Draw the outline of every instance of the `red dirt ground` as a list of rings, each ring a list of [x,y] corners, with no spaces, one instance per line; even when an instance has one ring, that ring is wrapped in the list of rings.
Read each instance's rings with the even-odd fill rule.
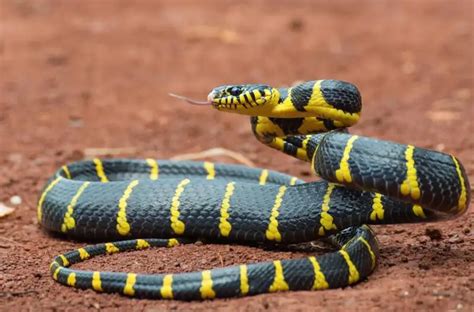
[[[117,308],[140,311],[185,310],[259,311],[354,310],[472,310],[474,302],[473,209],[458,219],[444,223],[374,227],[381,242],[381,264],[368,280],[350,288],[317,292],[278,293],[238,299],[191,303],[140,300],[67,288],[56,283],[49,277],[48,266],[54,255],[82,245],[47,233],[37,226],[35,214],[38,195],[47,178],[63,163],[84,158],[91,148],[125,148],[119,156],[168,158],[181,153],[195,152],[214,147],[225,147],[246,155],[258,165],[305,177],[310,174],[308,165],[269,149],[254,140],[246,117],[190,107],[168,97],[168,91],[202,99],[214,85],[243,82],[265,82],[276,86],[290,84],[298,80],[329,78],[351,81],[361,89],[364,97],[363,118],[352,132],[444,151],[457,155],[465,165],[470,179],[474,182],[473,95],[473,1],[463,1],[293,1],[54,1],[0,0],[0,202],[8,204],[11,196],[18,195],[24,200],[12,215],[0,220],[0,310],[111,310]],[[298,254],[227,245],[191,245],[169,250],[154,250],[100,258],[87,263],[82,267],[145,272],[181,272],[280,257],[294,257]],[[431,229],[441,231],[441,239],[429,234]]]

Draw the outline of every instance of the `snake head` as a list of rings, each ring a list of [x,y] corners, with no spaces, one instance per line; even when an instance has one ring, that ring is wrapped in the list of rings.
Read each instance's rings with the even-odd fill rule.
[[[273,103],[278,100],[279,95],[279,91],[267,85],[257,84],[246,84],[244,85],[226,85],[215,88],[208,94],[208,100],[213,106],[215,108],[222,111],[226,111],[247,114],[254,110],[263,106],[266,104]]]

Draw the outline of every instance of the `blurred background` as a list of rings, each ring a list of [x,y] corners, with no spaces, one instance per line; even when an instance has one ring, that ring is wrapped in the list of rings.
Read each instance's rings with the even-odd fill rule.
[[[1,122],[0,135],[4,137],[14,132],[15,140],[8,145],[8,150],[39,147],[71,149],[82,145],[101,146],[138,146],[153,150],[182,149],[182,143],[189,150],[231,143],[230,138],[242,138],[256,145],[245,117],[224,115],[207,109],[186,106],[166,95],[170,92],[203,99],[213,87],[224,84],[261,82],[276,86],[290,85],[296,81],[331,78],[349,81],[360,87],[364,100],[363,117],[356,129],[366,134],[423,144],[453,143],[452,149],[468,143],[462,139],[469,123],[464,117],[472,105],[472,1],[198,1],[139,1],[95,0],[89,1],[1,0]],[[456,124],[456,135],[444,130]],[[203,117],[214,122],[203,124]]]
[[[32,222],[37,195],[47,178],[60,164],[93,156],[109,156],[169,158],[183,153],[196,152],[214,147],[224,147],[245,155],[258,166],[268,167],[306,178],[311,174],[308,165],[263,146],[252,136],[248,117],[221,113],[207,108],[189,106],[168,96],[169,91],[202,100],[214,86],[236,83],[264,83],[276,86],[288,86],[300,80],[337,79],[353,82],[361,90],[364,102],[362,118],[351,132],[454,153],[465,164],[472,182],[474,178],[473,100],[473,1],[352,0],[340,1],[318,0],[232,1],[190,0],[170,1],[84,0],[80,1],[26,0],[0,0],[0,201],[7,201],[10,196],[21,194],[24,204],[17,210],[11,235],[20,241],[39,232],[36,227],[24,229]],[[455,308],[466,288],[461,277],[455,285],[442,284],[456,292],[440,306]],[[441,304],[430,296],[432,281],[426,278],[422,304]],[[19,251],[3,260],[15,267],[28,253]],[[372,282],[357,291],[374,291],[372,298],[380,297],[383,288]],[[50,237],[40,233],[43,245],[59,250],[65,246],[59,240],[51,247]],[[45,275],[40,284],[61,292],[65,289],[51,284]],[[405,286],[401,283],[389,286],[395,289],[391,294],[396,298]],[[52,253],[38,259],[38,266],[47,264]],[[354,290],[349,297],[353,304],[362,296]],[[35,279],[24,273],[26,285]],[[445,274],[431,271],[433,279]],[[404,247],[392,252],[400,256]],[[450,229],[464,226],[461,221]],[[337,294],[326,299],[337,301]],[[396,257],[386,251],[385,258]],[[0,223],[0,232],[8,227]],[[462,263],[449,263],[450,268]],[[407,303],[417,305],[414,299]]]

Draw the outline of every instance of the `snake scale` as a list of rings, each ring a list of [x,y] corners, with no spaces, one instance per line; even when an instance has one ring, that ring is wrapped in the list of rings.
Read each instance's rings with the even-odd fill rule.
[[[251,116],[252,129],[259,141],[271,147],[310,163],[314,172],[325,180],[307,183],[297,178],[270,170],[207,162],[112,159],[83,161],[62,166],[48,182],[39,199],[37,210],[39,222],[44,228],[73,238],[117,242],[96,244],[56,256],[50,267],[52,277],[61,284],[79,288],[145,298],[189,300],[234,297],[289,290],[311,290],[344,287],[362,280],[375,269],[379,256],[377,241],[368,224],[386,224],[437,221],[460,215],[467,210],[470,200],[470,186],[465,170],[457,158],[440,152],[349,134],[346,129],[358,121],[361,109],[361,96],[356,87],[350,83],[332,80],[307,81],[289,88],[276,88],[259,84],[223,86],[213,89],[205,103],[189,102],[209,105],[221,111],[238,113]],[[153,247],[171,247],[201,238],[222,242],[285,244],[306,242],[326,237],[336,247],[336,251],[320,256],[240,265],[188,273],[170,274],[143,274],[76,270],[69,266],[94,256]]]

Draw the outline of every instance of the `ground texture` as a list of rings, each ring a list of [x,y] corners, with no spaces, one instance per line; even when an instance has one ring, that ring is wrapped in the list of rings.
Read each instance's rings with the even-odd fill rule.
[[[257,165],[286,172],[308,179],[310,174],[309,165],[268,149],[253,138],[247,118],[188,106],[167,97],[168,91],[203,99],[211,88],[224,83],[265,82],[274,85],[288,85],[299,80],[330,78],[351,81],[360,88],[364,99],[363,117],[352,132],[444,151],[457,155],[465,165],[470,179],[474,182],[473,97],[473,5],[471,1],[289,1],[52,1],[0,0],[0,201],[11,206],[10,198],[17,194],[23,201],[13,214],[0,220],[0,310],[79,310],[119,308],[140,311],[181,310],[301,311],[310,310],[469,310],[473,308],[474,255],[472,210],[460,218],[444,223],[375,227],[381,246],[381,261],[377,270],[368,280],[350,288],[318,292],[281,293],[238,299],[199,303],[157,302],[71,289],[55,283],[49,276],[48,266],[53,256],[83,244],[45,233],[37,224],[35,213],[38,195],[46,180],[59,165],[99,153],[93,148],[107,148],[112,156],[168,158],[182,153],[195,152],[214,147],[224,147],[246,155]],[[89,268],[144,272],[182,272],[233,264],[299,256],[290,252],[277,252],[241,246],[196,244],[168,250],[154,250],[100,258],[83,265]]]

